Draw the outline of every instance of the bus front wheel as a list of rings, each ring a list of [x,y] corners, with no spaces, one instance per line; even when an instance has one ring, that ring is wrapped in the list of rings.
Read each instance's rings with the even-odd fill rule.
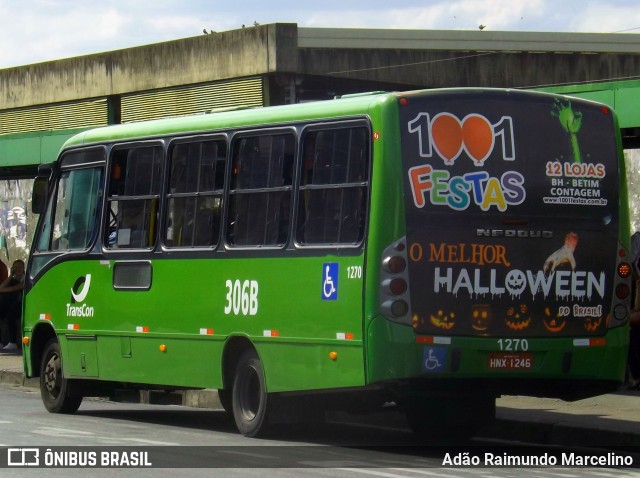
[[[46,344],[41,364],[40,373],[40,387],[42,400],[45,407],[49,412],[56,413],[74,413],[79,407],[83,398],[81,394],[71,393],[70,381],[63,377],[62,360],[59,343],[54,338]]]
[[[268,395],[266,391],[264,374],[260,359],[254,350],[248,350],[242,354],[236,368],[232,394],[232,406],[235,423],[241,434],[248,437],[255,437],[264,433],[268,423]]]
[[[218,389],[218,397],[221,405],[225,412],[230,413],[233,411],[231,397],[231,391],[224,389]]]

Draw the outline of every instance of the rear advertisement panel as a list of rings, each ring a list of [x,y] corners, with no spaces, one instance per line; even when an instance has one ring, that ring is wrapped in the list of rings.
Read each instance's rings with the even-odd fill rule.
[[[522,336],[603,335],[610,311],[617,250],[618,212],[618,156],[612,111],[590,103],[538,94],[470,90],[466,92],[406,95],[408,102],[400,106],[403,153],[411,309],[419,333],[455,335]]]

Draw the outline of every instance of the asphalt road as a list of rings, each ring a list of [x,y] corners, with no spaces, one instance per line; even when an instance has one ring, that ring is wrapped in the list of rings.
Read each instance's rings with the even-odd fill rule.
[[[167,472],[184,476],[229,476],[270,478],[280,476],[358,477],[364,476],[395,478],[460,476],[472,478],[524,476],[569,478],[589,476],[603,478],[640,476],[640,469],[601,467],[564,467],[520,468],[493,466],[443,467],[443,457],[481,457],[491,452],[496,456],[546,456],[564,454],[595,455],[595,450],[589,450],[538,446],[521,448],[518,443],[477,440],[452,446],[424,446],[406,429],[389,425],[393,420],[381,423],[362,421],[358,423],[332,422],[324,425],[277,429],[266,439],[248,439],[238,434],[230,417],[225,412],[182,407],[116,403],[100,400],[86,400],[75,415],[48,414],[43,407],[37,390],[22,388],[0,387],[1,418],[0,449],[0,466],[8,463],[10,449],[31,461],[37,451],[39,461],[66,467],[29,468],[14,466],[0,470],[1,476],[137,476],[166,476]],[[103,452],[114,453],[114,461],[120,468],[79,467],[71,466],[80,462],[100,465]],[[132,470],[123,466],[135,462],[141,467]]]

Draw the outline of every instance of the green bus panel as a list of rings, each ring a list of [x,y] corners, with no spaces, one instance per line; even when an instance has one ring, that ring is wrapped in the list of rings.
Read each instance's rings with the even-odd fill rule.
[[[73,337],[62,336],[61,347],[67,351],[64,357],[65,375],[71,377],[94,378],[98,378],[97,339],[95,336],[71,336]]]
[[[226,340],[232,336],[245,337],[252,341],[263,362],[269,391],[300,390],[364,385],[364,369],[362,345],[362,276],[354,273],[362,267],[363,255],[300,258],[238,259],[198,259],[135,261],[96,260],[68,261],[56,265],[35,284],[25,310],[25,323],[35,323],[34,327],[52,325],[60,337],[65,369],[70,378],[80,377],[148,384],[169,384],[177,386],[222,388],[221,359]],[[120,265],[148,264],[152,272],[150,284],[121,285],[117,276]],[[323,300],[323,274],[328,264],[334,264],[339,272],[335,297],[330,300]],[[73,291],[77,297],[82,294],[81,302],[74,302]]]

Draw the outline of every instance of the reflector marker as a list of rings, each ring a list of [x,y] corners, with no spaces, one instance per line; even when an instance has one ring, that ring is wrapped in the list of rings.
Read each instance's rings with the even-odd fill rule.
[[[351,333],[338,332],[337,334],[336,332],[336,339],[339,340],[353,340],[353,334]]]
[[[431,344],[451,345],[451,337],[433,336],[416,336],[416,343]]]
[[[149,331],[149,327],[147,326],[136,326],[136,332],[141,333],[148,333]]]
[[[39,315],[39,319],[42,320],[51,320],[51,315],[46,313],[43,313]]]
[[[429,335],[417,335],[416,338],[416,342],[420,344],[434,344],[447,345],[451,345],[451,337],[433,337]]]
[[[277,337],[279,336],[279,332],[276,330],[264,330],[263,332],[263,336],[266,337]]]
[[[78,324],[68,324],[67,327],[68,330],[78,330],[80,329],[80,325]]]
[[[214,333],[214,329],[210,328],[200,328],[199,331],[200,335],[213,335]]]
[[[601,346],[606,346],[606,339],[602,338],[583,338],[579,339],[573,339],[573,345],[577,347]]]

